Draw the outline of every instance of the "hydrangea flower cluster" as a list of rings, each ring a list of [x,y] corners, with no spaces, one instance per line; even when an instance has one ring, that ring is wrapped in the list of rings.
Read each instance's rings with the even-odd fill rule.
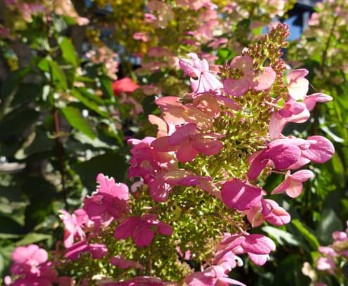
[[[161,111],[161,116],[150,115],[149,121],[158,127],[157,136],[140,139],[129,139],[131,150],[129,177],[137,180],[130,193],[127,186],[101,174],[97,178],[98,186],[97,191],[85,199],[83,206],[72,214],[62,210],[61,217],[65,226],[64,243],[65,249],[54,253],[57,258],[56,269],[65,276],[74,277],[76,283],[104,285],[245,285],[228,277],[231,270],[244,264],[240,256],[246,254],[255,265],[265,265],[270,253],[277,248],[271,239],[250,229],[265,223],[280,226],[290,222],[290,214],[273,199],[273,195],[285,193],[293,199],[302,193],[302,183],[315,176],[310,170],[301,169],[310,162],[323,163],[330,159],[334,152],[334,147],[325,137],[313,136],[306,139],[282,135],[283,129],[288,122],[299,123],[309,119],[309,112],[317,103],[331,100],[330,96],[323,94],[307,94],[309,84],[305,77],[308,71],[302,70],[287,72],[280,51],[286,44],[288,29],[286,25],[279,24],[230,63],[220,67],[218,72],[211,69],[207,61],[192,53],[178,62],[183,72],[189,78],[191,92],[177,97],[169,96],[156,99],[156,103]],[[283,173],[285,179],[273,190],[268,192],[261,187],[268,174]]]

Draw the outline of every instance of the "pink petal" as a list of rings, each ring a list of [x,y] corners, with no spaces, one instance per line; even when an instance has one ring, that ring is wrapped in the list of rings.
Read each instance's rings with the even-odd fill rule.
[[[151,143],[151,147],[153,147],[156,151],[161,152],[170,152],[176,150],[176,146],[171,145],[169,142],[169,140],[170,136],[164,136],[156,139]]]
[[[224,80],[223,82],[223,86],[226,93],[231,95],[234,96],[238,97],[243,95],[251,88],[252,84],[250,80],[250,79],[243,77],[242,78],[236,79],[229,78]]]
[[[173,228],[169,225],[160,221],[159,221],[157,225],[157,229],[158,233],[166,236],[171,236],[173,233]]]
[[[253,88],[258,91],[267,89],[271,87],[274,82],[276,78],[276,74],[274,70],[270,67],[265,67],[259,75],[255,78],[255,85]]]
[[[296,100],[303,100],[306,95],[308,91],[309,87],[309,82],[305,77],[308,73],[309,72],[305,69],[299,69],[290,72],[287,77],[289,83],[288,90],[291,97]]]
[[[125,239],[132,236],[134,230],[140,222],[140,218],[138,217],[132,217],[127,219],[118,225],[115,230],[114,235],[115,238],[121,240],[121,239]]]
[[[242,246],[245,251],[249,253],[256,254],[268,254],[276,249],[276,246],[274,242],[269,238],[263,235],[259,234],[251,234],[246,237],[246,238],[242,244]]]
[[[192,161],[196,156],[198,153],[198,151],[196,151],[192,144],[192,142],[188,141],[180,145],[180,146],[176,154],[178,161],[184,163]]]
[[[332,158],[333,155],[335,151],[333,144],[327,139],[325,137],[319,136],[311,136],[306,139],[310,142],[310,145],[308,149],[304,150],[302,152],[305,157],[316,163],[324,163]]]
[[[197,134],[198,132],[198,130],[196,124],[190,123],[187,124],[179,128],[170,136],[168,140],[169,144],[173,146],[181,144],[187,140],[190,135]]]
[[[193,143],[193,147],[200,153],[204,154],[208,156],[213,155],[215,155],[219,153],[223,147],[223,144],[219,141],[215,140],[207,139],[202,136],[195,136]]]
[[[141,222],[135,230],[133,235],[134,243],[139,247],[143,247],[148,246],[151,244],[155,234],[154,232],[147,223]]]
[[[269,257],[269,255],[267,254],[263,255],[259,255],[251,253],[248,253],[248,255],[252,262],[256,265],[260,266],[264,265],[267,261]]]
[[[303,101],[306,105],[307,109],[310,111],[314,108],[317,102],[322,102],[320,103],[331,101],[333,98],[331,96],[321,93],[316,93],[306,96],[304,100]]]
[[[261,198],[262,189],[260,188],[250,186],[238,179],[233,179],[223,184],[221,193],[223,202],[230,208],[234,208],[240,211],[244,211],[250,208],[251,206],[259,203]]]

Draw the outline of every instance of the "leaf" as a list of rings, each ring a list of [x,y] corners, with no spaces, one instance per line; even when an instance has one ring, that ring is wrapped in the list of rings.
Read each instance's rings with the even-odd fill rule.
[[[19,246],[26,245],[34,243],[45,240],[49,240],[51,239],[51,235],[47,234],[37,233],[29,233],[20,240],[15,243],[16,246]]]
[[[111,83],[112,83],[111,79],[109,77],[105,76],[101,76],[100,78],[101,88],[103,93],[106,97],[110,98],[114,97],[114,93],[113,92]]]
[[[285,245],[287,244],[295,246],[299,246],[301,244],[300,243],[295,237],[295,236],[288,232],[271,226],[265,226],[261,228],[264,231],[280,245]]]
[[[62,69],[56,62],[49,58],[44,58],[37,65],[39,69],[45,72],[45,75],[48,80],[55,86],[57,90],[66,90],[67,88],[67,80],[65,75]]]
[[[97,136],[88,122],[81,114],[79,110],[79,109],[72,107],[66,107],[62,109],[61,110],[61,111],[68,122],[71,126],[93,139]]]
[[[65,61],[71,64],[75,67],[77,67],[79,63],[79,61],[74,47],[70,39],[69,39],[65,37],[61,37],[58,41],[62,52],[62,55]]]
[[[72,89],[72,95],[76,98],[83,104],[88,108],[94,111],[101,116],[107,118],[109,117],[108,113],[104,111],[102,111],[96,103],[92,101],[86,96],[84,95],[88,92],[86,92],[83,94],[79,93],[75,88],[73,91]],[[103,101],[102,102],[103,104]]]
[[[124,157],[114,152],[108,152],[102,155],[94,157],[88,161],[78,163],[71,167],[76,171],[80,177],[84,185],[90,190],[94,190],[96,185],[96,178],[98,173],[104,173],[104,174],[115,178],[117,182],[124,181],[128,164],[126,162]]]
[[[297,219],[293,219],[291,223],[298,229],[305,239],[309,244],[313,250],[317,250],[320,245],[316,237],[301,221]]]

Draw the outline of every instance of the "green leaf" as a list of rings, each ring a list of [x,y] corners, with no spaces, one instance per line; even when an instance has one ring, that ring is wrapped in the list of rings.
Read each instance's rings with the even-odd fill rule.
[[[308,243],[311,247],[314,250],[318,249],[318,248],[320,245],[316,237],[302,222],[297,219],[293,219],[291,223],[298,229]]]
[[[14,244],[17,246],[20,246],[34,243],[45,240],[49,240],[51,239],[51,235],[47,234],[37,233],[29,233],[20,240]]]
[[[264,231],[280,245],[284,245],[289,244],[287,245],[299,246],[300,244],[300,242],[290,233],[275,227],[269,226],[266,226],[262,227],[263,232]]]
[[[75,88],[73,91],[72,89],[72,95],[76,98],[83,104],[88,108],[94,111],[101,116],[107,118],[109,117],[108,113],[104,111],[102,111],[96,103],[92,101],[87,97],[84,95],[88,92],[84,92],[83,94],[79,93]]]
[[[66,107],[62,109],[61,110],[64,116],[70,125],[84,134],[93,139],[97,136],[96,135],[89,123],[81,114],[79,110],[79,109],[72,107]]]
[[[100,78],[101,88],[103,92],[103,94],[109,98],[115,97],[112,89],[112,82],[110,78],[106,76],[101,76]]]
[[[106,175],[114,177],[116,181],[121,182],[125,180],[126,172],[128,164],[126,162],[124,157],[114,152],[108,152],[102,155],[94,157],[88,161],[82,162],[77,164],[72,167],[79,175],[84,185],[90,190],[94,190],[96,185],[96,178],[98,173],[103,173]]]
[[[65,75],[62,69],[56,62],[49,58],[43,58],[38,64],[38,68],[44,72],[47,79],[55,86],[57,90],[66,90],[67,88],[67,80]]]
[[[76,67],[79,65],[79,61],[74,47],[70,39],[69,39],[65,37],[61,37],[58,41],[62,52],[62,55],[65,61],[71,64],[75,67]]]

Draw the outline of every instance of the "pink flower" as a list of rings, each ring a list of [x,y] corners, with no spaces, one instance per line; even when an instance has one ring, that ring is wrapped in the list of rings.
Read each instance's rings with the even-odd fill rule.
[[[131,93],[135,91],[135,90],[139,88],[139,84],[138,86],[132,79],[128,77],[125,77],[121,79],[113,82],[112,84],[112,88],[114,93],[116,96],[121,94],[123,92],[127,93]]]
[[[303,185],[302,184],[308,180],[314,177],[314,173],[308,170],[301,170],[291,175],[290,171],[288,171],[285,177],[285,180],[272,191],[272,194],[286,193],[289,197],[294,198],[298,197],[302,192]]]
[[[149,34],[146,32],[137,32],[133,34],[133,39],[138,40],[145,42],[148,42],[149,40]]]
[[[107,248],[104,244],[94,243],[88,244],[87,241],[81,241],[74,244],[66,250],[65,256],[67,259],[74,260],[78,259],[81,254],[84,253],[89,253],[93,259],[98,259],[102,258],[108,253],[108,249]]]
[[[225,92],[233,96],[241,96],[245,94],[249,89],[259,90],[263,90],[267,89],[271,87],[276,77],[276,73],[274,71],[271,67],[264,67],[260,74],[258,75],[255,74],[253,68],[253,59],[248,55],[244,55],[235,57],[229,65],[234,77],[228,78],[223,81],[223,85]]]
[[[27,246],[17,247],[12,254],[12,258],[13,264],[11,268],[11,272],[18,275],[23,274],[29,273],[31,274],[35,274],[39,272],[38,266],[46,262],[48,258],[47,252],[43,249],[38,247],[37,245],[32,244]]]
[[[21,247],[17,247],[12,254],[13,263],[11,267],[11,274],[17,276],[17,278],[13,283],[11,278],[7,276],[6,283],[8,285],[20,286],[25,285],[52,285],[56,280],[58,275],[55,269],[53,268],[52,263],[47,261],[48,255],[45,250],[40,248],[36,245],[31,244],[27,246]]]
[[[317,262],[317,269],[322,271],[326,271],[332,275],[334,275],[336,267],[335,263],[333,259],[328,257],[320,257]]]
[[[60,217],[62,220],[64,224],[65,229],[64,232],[64,244],[66,248],[67,248],[73,245],[74,241],[74,240],[77,236],[80,240],[84,240],[86,236],[84,230],[83,231],[83,226],[87,224],[89,220],[88,216],[84,210],[82,209],[76,209],[72,215],[68,213],[68,212],[64,210],[60,210],[59,212],[61,213]]]
[[[158,233],[167,236],[171,236],[173,231],[171,226],[158,220],[155,215],[146,214],[141,217],[131,217],[125,220],[116,227],[114,235],[117,240],[126,239],[131,236],[133,240],[138,247],[142,247],[149,246],[152,242],[155,235],[155,228]]]
[[[188,286],[222,286],[237,285],[244,286],[246,285],[236,280],[229,278],[227,274],[225,274],[225,269],[222,267],[217,265],[208,268],[202,272],[195,272],[189,275],[185,278],[185,282],[186,282]]]
[[[256,179],[261,172],[267,165],[271,165],[275,170],[297,169],[305,165],[311,161],[317,163],[323,163],[329,160],[334,153],[334,147],[330,141],[321,136],[310,136],[307,140],[294,138],[287,138],[277,139],[269,143],[266,149],[257,152],[250,158],[251,164],[248,173],[248,177],[251,179]]]
[[[90,196],[85,198],[83,208],[91,220],[97,223],[104,223],[108,221],[113,218],[118,219],[125,215],[127,212],[127,208],[129,197],[129,193],[128,188],[125,184],[119,183],[115,183],[115,179],[106,177],[102,174],[98,174],[97,181],[99,184],[96,191]]]
[[[250,234],[245,232],[245,233],[230,235],[232,234],[226,233],[218,246],[218,251],[215,256],[215,259],[219,259],[223,257],[226,253],[231,252],[235,254],[240,254],[247,253],[250,259],[257,265],[261,265],[265,264],[268,258],[269,253],[275,250],[276,246],[272,240],[265,236],[260,234]]]
[[[243,213],[247,215],[247,220],[251,223],[252,227],[257,227],[266,221],[271,224],[279,226],[289,223],[291,219],[290,215],[284,209],[279,206],[277,202],[269,199],[263,199],[263,197],[258,205],[254,205],[249,209],[243,212]]]
[[[212,91],[216,91],[221,89],[222,85],[220,81],[209,71],[209,67],[208,62],[204,59],[200,60],[197,55],[198,54],[192,53],[187,54],[192,59],[180,59],[179,62],[180,67],[186,75],[190,76],[191,87],[194,93],[197,94]]]
[[[249,185],[238,179],[233,179],[223,184],[221,193],[223,202],[229,207],[236,209],[240,211],[244,211],[259,203],[261,199],[262,195],[262,189],[260,188]]]
[[[196,124],[189,123],[177,129],[171,136],[164,136],[157,139],[152,142],[151,146],[156,150],[160,152],[165,152],[176,151],[176,157],[180,162],[185,163],[193,160],[199,153],[210,156],[211,155],[215,155],[219,153],[223,146],[221,142],[217,140],[223,136],[215,133],[200,133],[197,128]]]

